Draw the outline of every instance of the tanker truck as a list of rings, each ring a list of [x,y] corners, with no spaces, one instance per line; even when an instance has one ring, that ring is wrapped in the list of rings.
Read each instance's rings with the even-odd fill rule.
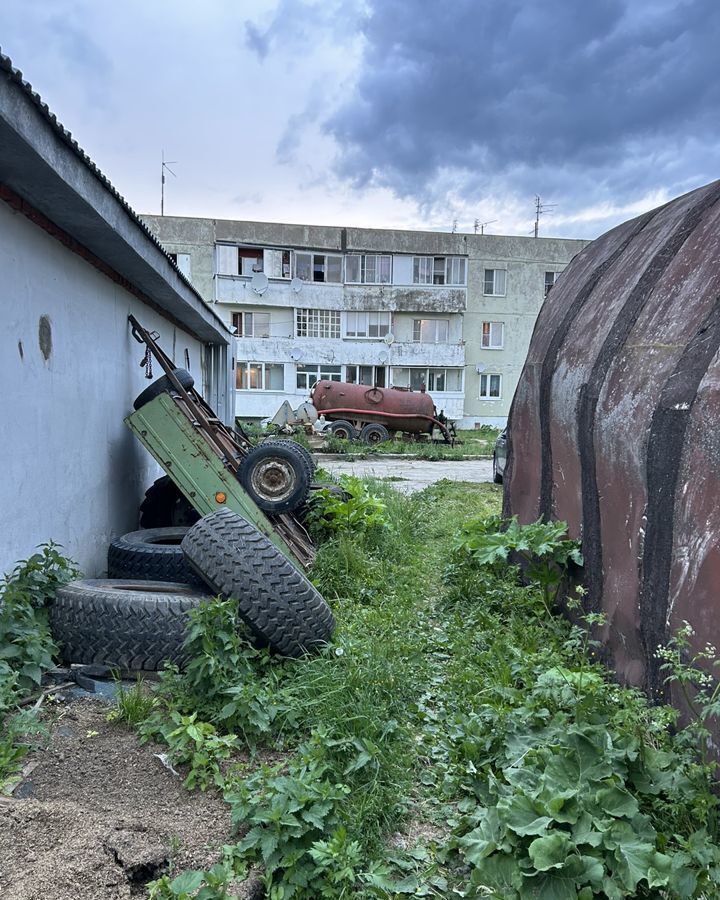
[[[404,388],[385,388],[325,380],[320,380],[312,387],[309,400],[293,410],[287,400],[269,422],[281,429],[298,425],[315,424],[321,416],[327,423],[323,431],[348,440],[360,440],[371,445],[387,440],[397,432],[418,438],[427,434],[431,439],[436,428],[444,441],[452,446],[455,442],[455,429],[442,412],[438,413],[431,397],[423,390],[415,391]]]

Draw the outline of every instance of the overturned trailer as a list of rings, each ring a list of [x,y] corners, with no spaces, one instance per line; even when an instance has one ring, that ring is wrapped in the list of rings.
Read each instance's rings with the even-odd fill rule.
[[[583,250],[566,270],[541,310],[511,411],[509,429],[510,453],[505,479],[504,511],[527,523],[538,518],[567,520],[571,536],[582,539],[585,562],[586,608],[607,614],[601,636],[609,659],[622,680],[643,687],[655,698],[667,693],[656,649],[685,621],[693,625],[695,648],[720,644],[720,250],[720,182],[714,182],[611,230]]]

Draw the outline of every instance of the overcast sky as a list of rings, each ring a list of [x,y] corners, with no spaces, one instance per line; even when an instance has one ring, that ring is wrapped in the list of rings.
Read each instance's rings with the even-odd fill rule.
[[[611,226],[720,175],[720,0],[275,0],[172,0],[1,0],[0,46],[137,211],[159,213],[161,153],[174,163],[166,187],[165,214],[327,224],[435,229],[471,231],[476,218],[491,233],[529,234],[532,230],[535,194],[547,207],[540,234],[592,238]]]

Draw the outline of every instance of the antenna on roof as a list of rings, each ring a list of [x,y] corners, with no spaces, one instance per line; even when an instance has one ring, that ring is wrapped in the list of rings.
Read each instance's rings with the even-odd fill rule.
[[[452,232],[450,232],[454,234],[457,232],[458,226],[458,220],[454,218],[452,226]]]
[[[556,204],[543,204],[539,195],[536,195],[535,200],[535,205],[536,213],[534,227],[534,237],[537,238],[539,231],[539,223],[541,215],[545,213],[549,213],[549,211],[555,208]]]
[[[493,220],[487,221],[482,223],[476,218],[473,225],[475,234],[477,234],[479,227],[481,235],[484,235],[484,229],[485,227],[498,221],[499,220]]]
[[[161,180],[161,216],[164,216],[164,204],[165,178],[165,172],[166,170],[175,177],[177,177],[175,173],[170,169],[170,165],[174,165],[178,161],[166,161],[164,157],[164,149],[162,153]]]

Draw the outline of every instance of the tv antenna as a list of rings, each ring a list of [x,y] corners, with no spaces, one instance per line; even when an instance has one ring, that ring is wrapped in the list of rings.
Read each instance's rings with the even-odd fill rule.
[[[473,227],[476,235],[479,228],[481,235],[484,235],[484,229],[485,227],[498,221],[499,220],[492,220],[481,223],[476,217]]]
[[[162,153],[161,180],[161,216],[164,216],[164,201],[165,183],[166,179],[165,172],[168,171],[173,177],[177,177],[173,170],[169,167],[178,161],[166,161],[164,157],[164,149]]]
[[[556,207],[556,204],[543,204],[539,195],[536,195],[535,200],[535,210],[534,237],[537,238],[539,233],[539,224],[541,215],[548,213]]]
[[[458,226],[458,220],[454,218],[452,226],[452,232],[450,232],[454,234],[457,232]]]

